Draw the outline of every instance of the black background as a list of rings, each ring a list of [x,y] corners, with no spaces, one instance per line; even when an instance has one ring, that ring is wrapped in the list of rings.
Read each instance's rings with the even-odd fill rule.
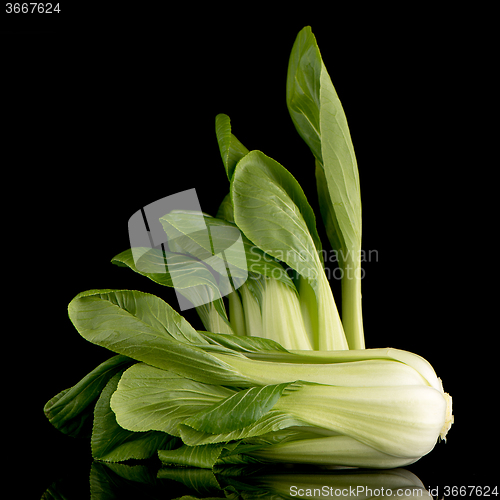
[[[472,300],[487,293],[477,276],[484,271],[480,250],[474,242],[466,189],[473,176],[468,150],[476,150],[468,123],[477,119],[468,75],[477,70],[470,33],[447,14],[404,12],[340,12],[334,9],[328,17],[312,9],[271,20],[266,10],[254,18],[244,8],[221,15],[222,7],[171,12],[140,8],[119,12],[71,11],[65,3],[60,18],[46,22],[3,19],[4,23],[4,161],[4,272],[9,288],[4,304],[4,363],[9,363],[5,413],[13,440],[8,457],[16,456],[12,466],[26,478],[23,488],[34,488],[37,495],[65,473],[86,480],[90,463],[88,444],[59,435],[45,419],[41,408],[50,397],[73,384],[108,356],[108,352],[81,339],[67,317],[67,305],[78,292],[93,288],[129,288],[153,293],[176,305],[174,293],[126,269],[113,266],[109,259],[129,246],[127,223],[130,216],[148,203],[194,186],[203,210],[214,215],[229,187],[216,142],[214,122],[218,112],[230,115],[234,134],[250,149],[259,149],[288,168],[299,181],[316,211],[324,245],[328,247],[317,209],[312,156],[295,131],[286,107],[285,88],[288,59],[296,35],[304,25],[312,25],[325,63],[347,115],[359,167],[363,209],[363,250],[372,252],[372,261],[364,263],[363,312],[367,347],[395,347],[418,353],[430,361],[454,400],[456,419],[447,440],[409,469],[427,485],[496,484],[488,466],[491,445],[498,445],[487,398],[488,384],[495,380],[483,353],[494,333],[479,324],[483,313]],[[340,305],[339,283],[333,279],[332,288]],[[200,321],[190,311],[185,316],[197,327]]]

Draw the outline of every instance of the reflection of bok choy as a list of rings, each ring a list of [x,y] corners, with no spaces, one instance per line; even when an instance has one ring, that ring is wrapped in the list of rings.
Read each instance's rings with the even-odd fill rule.
[[[290,58],[286,98],[293,122],[315,157],[317,185],[323,221],[342,268],[342,321],[339,316],[320,256],[322,248],[314,214],[299,184],[285,168],[259,151],[249,151],[232,134],[228,116],[218,115],[216,121],[217,138],[230,187],[216,217],[188,211],[174,211],[159,219],[169,238],[169,250],[133,249],[115,256],[113,263],[130,268],[165,286],[175,286],[177,292],[193,301],[206,331],[197,331],[164,301],[150,294],[126,290],[92,290],[79,294],[69,305],[70,318],[82,337],[119,355],[96,368],[77,385],[53,398],[44,408],[49,419],[58,428],[71,435],[83,434],[94,408],[91,443],[94,458],[107,461],[145,458],[157,453],[164,463],[208,467],[225,463],[266,462],[299,462],[387,468],[410,464],[432,450],[438,438],[444,438],[452,422],[451,401],[429,363],[417,355],[394,349],[364,349],[360,288],[361,212],[358,171],[345,117],[309,27],[299,33]],[[234,230],[242,238],[243,255],[220,254]],[[227,281],[216,282],[210,268],[227,274]],[[228,294],[229,316],[222,297]]]
[[[163,500],[166,498],[199,499],[213,500],[217,498],[232,499],[260,499],[265,498],[277,500],[294,498],[298,499],[316,497],[353,497],[359,499],[394,497],[401,499],[432,499],[419,478],[406,469],[398,469],[370,471],[352,469],[331,471],[299,466],[240,465],[216,467],[212,470],[181,467],[165,467],[156,474],[154,468],[143,465],[114,464],[93,462],[91,467],[90,482],[93,491],[97,491],[106,498],[143,498]],[[72,498],[68,495],[57,498]]]

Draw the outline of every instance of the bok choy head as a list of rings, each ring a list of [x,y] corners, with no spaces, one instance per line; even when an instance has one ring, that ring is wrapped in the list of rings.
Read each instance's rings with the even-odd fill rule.
[[[45,407],[46,416],[59,429],[70,435],[84,435],[93,416],[91,444],[93,457],[107,462],[150,457],[156,452],[163,463],[210,468],[217,464],[299,462],[361,467],[389,468],[411,464],[431,451],[439,439],[445,439],[453,421],[452,401],[430,364],[418,355],[395,349],[365,349],[361,307],[360,269],[361,245],[361,204],[357,166],[345,116],[309,27],[299,33],[290,58],[287,85],[287,105],[294,124],[314,156],[321,215],[332,247],[338,253],[342,270],[342,319],[337,309],[323,265],[315,215],[299,183],[286,168],[259,150],[249,151],[232,133],[228,115],[216,116],[216,134],[229,189],[215,217],[198,211],[174,210],[158,219],[169,240],[165,248],[132,248],[115,256],[112,263],[127,267],[164,286],[171,287],[196,308],[204,328],[198,330],[161,298],[143,292],[119,289],[88,290],[77,295],[68,306],[70,320],[83,338],[116,354],[96,368],[78,384],[52,398]],[[237,240],[239,252],[227,250]]]

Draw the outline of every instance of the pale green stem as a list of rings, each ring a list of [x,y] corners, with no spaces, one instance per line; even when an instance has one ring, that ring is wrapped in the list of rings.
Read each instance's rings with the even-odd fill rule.
[[[315,349],[324,350],[345,350],[349,349],[341,320],[333,296],[330,285],[324,273],[321,273],[318,280],[319,291],[317,300],[318,330],[318,347]]]
[[[342,264],[343,273],[341,281],[342,297],[342,321],[346,338],[350,349],[364,349],[365,345],[363,325],[361,297],[361,286],[362,272],[360,260],[360,251],[355,255],[350,251],[346,257]]]
[[[263,336],[279,343],[287,349],[302,349],[307,350],[313,348],[308,335],[301,311],[301,307],[296,293],[283,283],[273,278],[266,279],[262,311]]]
[[[260,450],[253,451],[247,454],[264,460],[288,463],[301,463],[327,465],[335,465],[374,468],[392,468],[405,466],[417,461],[420,457],[411,458],[403,457],[395,457],[379,451],[348,436],[338,435],[306,439],[300,439],[264,447]],[[334,476],[330,475],[328,480],[342,478],[355,478],[359,481],[358,476]],[[386,477],[373,474],[375,480],[382,482],[386,486]],[[298,478],[293,484],[300,484]]]
[[[232,334],[234,333],[229,323],[224,320],[224,319],[215,308],[215,302],[210,302],[210,303],[199,306],[196,309],[207,331],[215,333]]]
[[[247,335],[260,337],[264,336],[263,334],[262,315],[259,303],[248,288],[246,284],[244,284],[238,289],[241,295],[243,308],[244,312],[246,332]]]
[[[228,296],[229,302],[230,320],[231,326],[235,334],[242,336],[246,335],[245,320],[244,313],[241,301],[237,291],[232,291]]]
[[[299,275],[298,289],[300,300],[301,311],[305,327],[313,349],[318,349],[319,343],[318,318],[317,311],[316,296],[311,286],[305,278]]]

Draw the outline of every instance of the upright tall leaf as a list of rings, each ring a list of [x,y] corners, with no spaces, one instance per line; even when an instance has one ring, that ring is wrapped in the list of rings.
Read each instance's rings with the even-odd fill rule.
[[[309,27],[305,27],[298,35],[291,52],[287,80],[287,105],[292,119],[298,132],[310,148],[316,159],[316,174],[321,212],[331,245],[337,253],[343,271],[342,280],[342,321],[350,349],[364,348],[364,339],[361,304],[361,208],[359,178],[357,164],[346,118],[337,94],[322,60],[315,38]]]

